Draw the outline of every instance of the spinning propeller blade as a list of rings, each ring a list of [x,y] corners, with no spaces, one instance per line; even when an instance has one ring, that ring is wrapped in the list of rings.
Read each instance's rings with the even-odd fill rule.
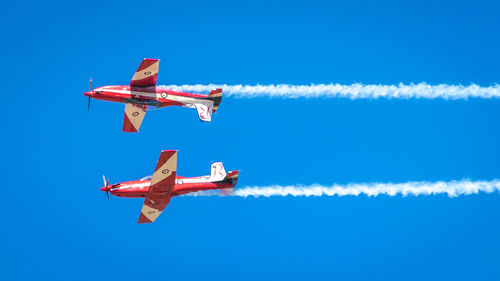
[[[105,188],[105,196],[106,196],[109,202],[110,197],[109,196],[110,187],[109,189],[109,179],[105,179],[107,178],[103,175],[103,180]]]
[[[92,78],[90,78],[89,91],[90,93],[92,90]],[[91,99],[89,95],[88,104],[88,112],[90,109],[90,105]]]

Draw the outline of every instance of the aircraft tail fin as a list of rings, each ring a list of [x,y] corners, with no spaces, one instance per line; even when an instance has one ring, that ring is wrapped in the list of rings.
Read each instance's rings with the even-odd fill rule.
[[[211,171],[210,178],[214,180],[215,181],[221,181],[226,177],[226,173],[223,165],[222,162],[215,162],[211,164]]]
[[[212,104],[204,104],[200,103],[198,104],[194,104],[197,110],[199,119],[204,122],[210,122],[211,120],[212,112],[213,112],[211,108],[212,108]]]
[[[218,88],[219,89],[212,90],[208,96],[207,99],[213,101],[213,104],[212,113],[215,113],[217,109],[221,102],[222,96],[222,89]]]
[[[216,112],[217,109],[221,102],[222,96],[222,89],[216,89],[211,91],[209,95],[205,98],[204,97],[205,100],[199,103],[193,104],[196,107],[200,120],[206,122],[210,122],[212,114]]]

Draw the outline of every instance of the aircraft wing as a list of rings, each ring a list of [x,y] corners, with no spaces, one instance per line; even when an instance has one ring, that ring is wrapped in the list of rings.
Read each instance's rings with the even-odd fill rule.
[[[159,59],[149,59],[145,58],[140,65],[133,77],[130,86],[135,87],[148,87],[156,85],[159,68]]]
[[[138,222],[140,224],[147,223],[151,223],[155,221],[157,217],[161,214],[168,204],[170,200],[170,197],[166,197],[162,196],[148,194],[143,205],[140,216]]]
[[[130,103],[125,104],[125,109],[123,125],[123,131],[126,132],[138,132],[146,113],[147,106],[143,106],[137,105]]]
[[[170,200],[172,191],[175,185],[177,158],[177,151],[173,150],[165,150],[162,151],[155,170],[153,174],[151,182],[139,219],[138,223],[149,223],[154,222],[168,204]]]

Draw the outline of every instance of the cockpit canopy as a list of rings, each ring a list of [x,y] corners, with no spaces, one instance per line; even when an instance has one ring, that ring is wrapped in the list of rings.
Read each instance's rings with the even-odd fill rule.
[[[148,176],[141,178],[140,181],[147,181],[152,179],[152,175],[148,175]]]

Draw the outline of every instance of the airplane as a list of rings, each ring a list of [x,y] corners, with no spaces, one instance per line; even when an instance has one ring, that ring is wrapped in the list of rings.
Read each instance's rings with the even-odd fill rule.
[[[123,132],[138,132],[148,107],[153,107],[160,108],[170,106],[179,106],[197,109],[198,116],[201,121],[210,122],[212,113],[215,113],[221,102],[222,96],[222,89],[216,89],[211,91],[208,96],[199,94],[180,92],[156,87],[157,79],[159,68],[159,59],[151,59],[145,58],[140,65],[133,77],[130,85],[116,86],[105,86],[92,89],[92,78],[90,78],[90,84],[89,91],[83,94],[89,97],[88,104],[88,110],[90,110],[90,102],[91,98],[99,100],[103,100],[115,102],[125,103],[125,111],[123,125]]]
[[[137,198],[145,198],[138,222],[140,224],[154,222],[168,204],[171,198],[177,196],[189,193],[212,190],[220,190],[223,195],[229,195],[237,184],[239,171],[232,171],[226,173],[222,163],[216,162],[211,164],[211,174],[207,176],[193,177],[185,177],[177,176],[177,150],[162,150],[154,172],[152,176],[148,176],[138,180],[123,182],[109,185],[109,180],[103,175],[104,186],[99,189],[106,194],[109,201],[109,194],[120,197]]]

